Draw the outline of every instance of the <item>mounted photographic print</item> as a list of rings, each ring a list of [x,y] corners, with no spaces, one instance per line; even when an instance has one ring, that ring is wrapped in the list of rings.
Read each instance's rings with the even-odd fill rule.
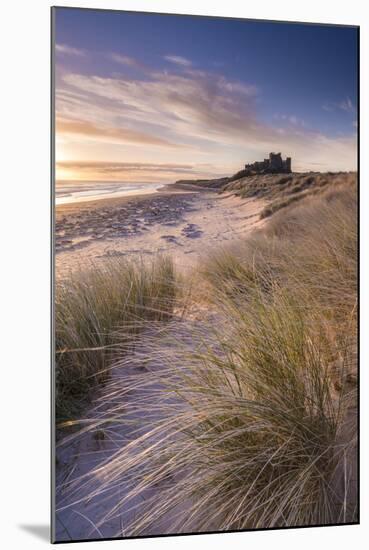
[[[358,523],[357,343],[358,191],[358,27],[351,26],[57,7],[52,9],[53,358],[52,472],[53,542],[61,542],[349,524]]]

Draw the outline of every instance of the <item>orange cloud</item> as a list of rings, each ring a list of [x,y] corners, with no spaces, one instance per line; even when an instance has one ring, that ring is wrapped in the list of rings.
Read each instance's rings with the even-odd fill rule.
[[[141,181],[139,182],[174,181],[178,179],[209,177],[215,176],[217,172],[216,167],[209,165],[200,165],[169,163],[145,163],[102,161],[84,161],[63,161],[57,162],[56,167],[58,174],[58,179],[66,179],[71,176],[76,179],[85,180],[99,180],[102,178],[107,181]]]
[[[294,170],[310,170],[320,166],[322,170],[355,170],[357,148],[356,131],[346,136],[325,134],[312,128],[292,114],[280,116],[268,121],[260,116],[260,90],[253,85],[231,80],[214,72],[196,70],[183,64],[180,71],[177,59],[177,70],[174,74],[169,71],[147,71],[144,78],[127,78],[123,76],[105,77],[72,73],[62,74],[57,97],[57,112],[62,121],[59,131],[102,140],[106,143],[122,142],[126,143],[125,157],[133,161],[149,161],[156,160],[194,163],[198,165],[202,162],[219,163],[218,173],[224,172],[224,165],[231,165],[235,171],[246,162],[250,162],[276,149],[292,157]],[[120,160],[121,153],[115,150],[100,152],[93,149],[91,140],[80,158],[92,158]],[[120,63],[133,65],[135,60],[123,56]],[[339,105],[341,109],[352,109],[352,104],[348,101]],[[146,147],[129,151],[129,145],[141,144]],[[74,159],[79,155],[78,146],[69,152]],[[150,146],[163,146],[160,151]]]
[[[143,132],[126,128],[108,127],[99,126],[91,122],[82,120],[57,118],[56,123],[56,134],[76,134],[85,137],[90,137],[107,140],[106,138],[116,141],[135,143],[146,144],[157,146],[173,147],[176,148],[181,147],[181,145]]]

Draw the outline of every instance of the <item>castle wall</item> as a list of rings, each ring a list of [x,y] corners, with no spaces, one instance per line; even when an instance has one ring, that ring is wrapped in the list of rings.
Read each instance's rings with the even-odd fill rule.
[[[252,172],[261,173],[291,173],[291,157],[288,157],[283,161],[281,153],[270,153],[269,158],[262,161],[258,161],[245,165],[245,169]]]

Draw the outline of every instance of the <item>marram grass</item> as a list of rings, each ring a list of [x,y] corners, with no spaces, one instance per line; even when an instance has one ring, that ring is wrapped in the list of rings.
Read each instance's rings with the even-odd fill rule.
[[[134,262],[119,258],[106,262],[103,266],[91,265],[89,269],[71,274],[67,281],[57,283],[55,308],[56,314],[56,407],[58,420],[72,417],[79,411],[81,402],[88,396],[89,390],[108,378],[111,362],[118,352],[122,353],[124,348],[148,321],[168,319],[172,312],[175,297],[174,270],[172,261],[166,257],[159,257],[149,262]]]
[[[114,506],[109,506],[97,527],[116,517],[121,517],[126,535],[234,530],[354,522],[357,518],[356,469],[356,248],[356,196],[354,186],[334,189],[279,212],[263,233],[231,249],[219,251],[200,266],[200,273],[206,282],[211,310],[203,320],[171,320],[160,334],[145,335],[139,356],[129,358],[122,356],[114,363],[118,373],[129,362],[130,374],[107,382],[115,396],[113,408],[102,412],[99,408],[91,420],[92,429],[108,430],[111,425],[128,424],[134,417],[145,424],[145,430],[132,428],[130,441],[71,487],[70,502],[78,503],[80,488],[93,487],[86,500],[100,504],[105,495],[116,493]],[[122,482],[127,490],[119,491]]]

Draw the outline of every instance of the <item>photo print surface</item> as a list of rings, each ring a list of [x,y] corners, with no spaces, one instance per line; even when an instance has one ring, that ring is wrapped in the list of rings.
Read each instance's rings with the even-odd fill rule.
[[[59,542],[349,524],[358,522],[357,370],[358,27],[69,8],[52,9],[53,235],[54,322],[53,379],[53,540]]]

